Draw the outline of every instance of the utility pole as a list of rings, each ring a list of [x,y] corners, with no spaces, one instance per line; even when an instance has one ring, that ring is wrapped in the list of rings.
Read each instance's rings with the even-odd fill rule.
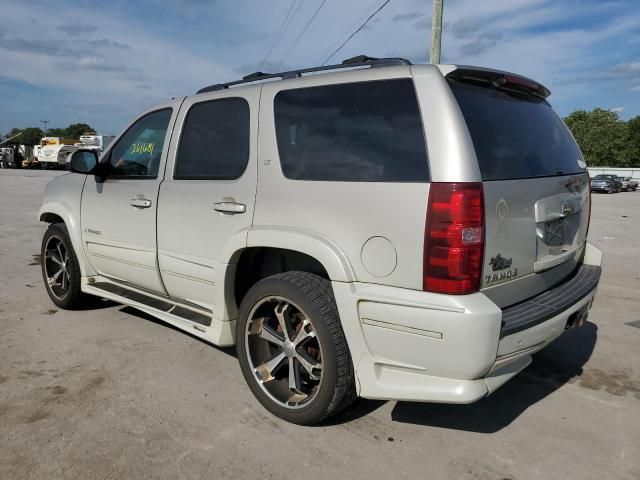
[[[47,124],[51,122],[50,121],[46,119],[44,120],[40,120],[40,122],[44,124],[44,137],[48,136],[47,135]]]
[[[441,46],[442,28],[443,6],[443,0],[433,0],[432,29],[432,41],[430,55],[430,64],[439,64],[441,60]]]

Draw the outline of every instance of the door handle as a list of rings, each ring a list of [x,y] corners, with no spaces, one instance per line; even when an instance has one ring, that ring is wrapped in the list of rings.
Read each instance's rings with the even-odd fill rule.
[[[152,203],[152,201],[144,198],[142,197],[135,197],[137,198],[132,198],[130,201],[130,205],[136,208],[147,208],[151,207]]]
[[[244,204],[233,202],[218,202],[214,204],[214,210],[222,213],[233,214],[241,214],[246,212],[246,205]]]

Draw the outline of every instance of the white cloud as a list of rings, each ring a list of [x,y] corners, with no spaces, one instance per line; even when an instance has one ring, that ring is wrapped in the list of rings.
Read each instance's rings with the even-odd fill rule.
[[[637,85],[633,87],[631,89],[632,92],[640,92],[640,85]]]
[[[35,14],[40,7],[23,0],[1,0],[7,18],[36,18],[38,23],[26,31],[19,22],[4,22],[0,27],[0,65],[11,65],[0,72],[0,82],[4,79],[55,89],[57,98],[40,104],[32,119],[36,124],[41,107],[56,104],[55,113],[72,118],[78,111],[89,114],[112,129],[121,128],[128,118],[143,108],[173,96],[187,95],[206,85],[236,79],[258,68],[290,5],[290,0],[214,2],[203,0],[171,0],[153,12],[157,16],[142,23],[135,15],[126,15],[126,3],[115,2],[115,8],[56,6],[56,15],[43,18]],[[619,14],[619,2],[584,0],[582,10],[603,15],[598,26],[566,28],[586,12],[576,10],[576,3],[545,0],[451,0],[446,2],[443,47],[443,61],[499,68],[524,74],[545,84],[553,91],[552,101],[578,108],[586,96],[598,97],[600,104],[623,105],[632,113],[638,104],[614,94],[622,90],[630,97],[629,89],[640,92],[640,58],[624,56],[625,42],[639,41],[640,16]],[[306,1],[263,69],[269,71],[317,65],[375,9],[371,0],[354,0],[347,2],[328,2],[290,54],[284,56],[317,6]],[[331,61],[337,63],[356,54],[403,56],[420,63],[428,59],[431,4],[422,0],[395,0],[364,30],[357,34]],[[614,38],[618,55],[605,56],[593,53]],[[601,89],[593,80],[622,82],[620,89]],[[18,112],[21,107],[8,103],[0,94],[0,110]],[[13,127],[6,114],[0,116],[0,130]],[[562,22],[565,27],[549,28]],[[609,57],[617,59],[606,64]]]
[[[610,109],[611,112],[618,113],[622,113],[625,109],[624,107],[620,106],[619,107],[615,107]]]
[[[26,32],[19,23],[5,21],[0,32],[0,65],[11,65],[11,69],[1,69],[0,77],[33,85],[58,90],[60,94],[52,94],[51,103],[64,104],[56,111],[57,117],[76,116],[104,118],[106,111],[113,119],[115,111],[120,111],[119,120],[106,122],[108,130],[115,131],[123,127],[127,119],[143,109],[172,97],[190,94],[201,87],[219,80],[232,79],[237,76],[232,67],[194,54],[187,48],[180,46],[173,38],[156,34],[152,31],[139,28],[136,24],[108,14],[57,6],[55,16],[46,16],[47,28],[36,28]],[[3,10],[12,12],[11,18],[27,18],[32,14],[33,6],[10,1],[3,5]],[[67,25],[76,21],[80,26],[95,18],[100,20],[100,28],[85,28],[80,36],[69,37],[64,31]],[[56,25],[56,18],[60,18],[60,25]],[[104,39],[106,31],[111,39]],[[35,30],[39,33],[33,39]],[[42,105],[44,111],[49,105]]]

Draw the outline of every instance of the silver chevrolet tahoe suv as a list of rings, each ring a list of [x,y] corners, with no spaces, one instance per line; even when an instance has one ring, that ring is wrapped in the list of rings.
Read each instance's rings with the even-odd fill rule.
[[[464,404],[486,397],[527,366],[533,354],[570,328],[584,323],[600,278],[601,253],[586,241],[590,214],[589,176],[574,138],[546,101],[550,92],[537,82],[507,72],[455,65],[412,65],[403,59],[377,59],[361,56],[337,65],[272,74],[256,73],[238,81],[204,88],[194,95],[170,100],[139,115],[98,160],[93,151],[79,150],[71,156],[71,172],[48,183],[38,218],[49,224],[42,243],[42,272],[49,297],[61,308],[78,308],[88,294],[127,304],[218,346],[236,345],[241,370],[252,393],[272,414],[299,424],[314,424],[346,408],[356,397]]]

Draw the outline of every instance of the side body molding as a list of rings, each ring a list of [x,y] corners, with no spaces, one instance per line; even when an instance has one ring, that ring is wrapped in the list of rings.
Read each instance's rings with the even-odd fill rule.
[[[247,247],[270,247],[286,249],[300,252],[308,255],[316,259],[323,265],[332,281],[349,282],[354,282],[356,278],[352,268],[343,251],[331,240],[314,232],[293,228],[274,226],[253,226],[248,234]]]

